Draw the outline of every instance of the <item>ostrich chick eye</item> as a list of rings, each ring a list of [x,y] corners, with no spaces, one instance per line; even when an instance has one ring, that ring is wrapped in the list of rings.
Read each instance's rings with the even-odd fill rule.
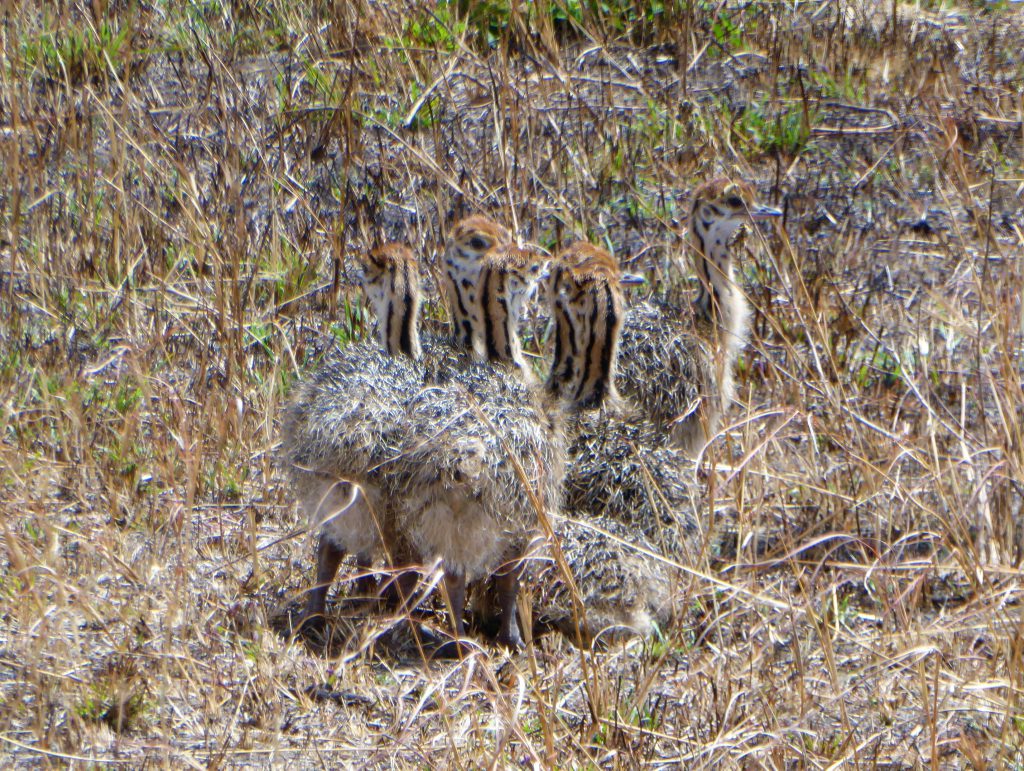
[[[482,250],[486,249],[490,247],[490,243],[484,238],[480,236],[475,236],[470,240],[469,244],[472,248],[478,250]]]

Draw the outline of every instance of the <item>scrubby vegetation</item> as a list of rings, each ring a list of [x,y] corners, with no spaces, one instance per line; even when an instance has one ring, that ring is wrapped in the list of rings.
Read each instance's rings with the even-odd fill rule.
[[[1024,8],[1009,2],[734,2],[550,0],[286,2],[282,1],[7,3],[0,27],[0,494],[0,753],[5,765],[327,766],[798,767],[1024,767],[1024,640],[1022,629],[1024,398],[1022,391]],[[327,653],[283,635],[280,618],[311,581],[313,549],[274,457],[280,408],[291,381],[326,348],[364,334],[364,314],[344,256],[385,237],[404,240],[431,258],[454,215],[485,209],[548,247],[588,236],[660,283],[681,282],[678,229],[692,187],[722,173],[749,178],[786,215],[779,228],[750,231],[743,246],[743,281],[757,310],[727,431],[708,448],[696,473],[733,548],[707,548],[693,565],[688,621],[652,640],[585,653],[550,635],[517,657],[487,647],[468,661],[426,664],[376,646],[384,622],[353,621],[355,639]]]

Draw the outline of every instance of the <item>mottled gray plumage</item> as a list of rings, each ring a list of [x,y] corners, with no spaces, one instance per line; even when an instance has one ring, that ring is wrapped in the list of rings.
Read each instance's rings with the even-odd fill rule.
[[[666,554],[683,555],[688,541],[697,530],[696,515],[699,497],[685,470],[691,466],[679,452],[666,443],[664,435],[637,413],[624,409],[595,409],[576,414],[569,422],[567,451],[568,461],[564,486],[563,506],[566,511],[584,512],[589,516],[604,516],[619,522]]]
[[[287,463],[302,474],[314,471],[359,481],[405,450],[409,429],[405,422],[406,409],[398,395],[411,395],[423,390],[423,373],[410,359],[390,357],[371,342],[367,341],[327,353],[318,368],[298,382],[284,411],[282,429],[284,456]]]
[[[654,622],[663,623],[668,618],[656,618],[652,613],[663,616],[668,597],[665,571],[645,553],[654,551],[653,547],[628,526],[612,518],[587,514],[559,516],[553,522],[554,532],[574,586],[567,581],[565,572],[551,554],[532,563],[529,580],[534,589],[533,610],[538,629],[553,628],[575,642],[589,647],[596,641],[608,642],[625,636],[650,635]]]
[[[687,246],[698,280],[698,291],[691,307],[683,310],[661,303],[650,302],[631,309],[622,333],[619,388],[656,424],[666,430],[675,445],[693,458],[718,431],[721,418],[734,396],[734,366],[746,339],[748,307],[742,290],[735,281],[730,239],[743,224],[752,220],[779,216],[781,211],[757,203],[753,188],[746,183],[717,178],[694,191]]]
[[[562,509],[566,513],[557,520],[554,530],[582,604],[582,609],[574,603],[569,583],[550,553],[532,564],[526,582],[534,587],[535,615],[541,628],[551,626],[584,645],[631,635],[650,636],[656,625],[670,624],[677,609],[671,590],[681,578],[671,563],[690,564],[698,537],[697,512],[701,496],[686,476],[687,461],[679,452],[665,443],[665,436],[634,412],[615,407],[582,411],[568,418],[567,464]]]
[[[538,629],[555,628],[583,645],[628,634],[650,635],[655,624],[671,620],[674,571],[651,555],[666,554],[674,561],[682,558],[695,531],[694,500],[683,471],[685,458],[667,445],[665,434],[619,398],[615,386],[616,352],[622,313],[621,272],[610,254],[591,245],[575,244],[554,262],[550,287],[558,344],[547,389],[567,400],[573,413],[567,419],[567,463],[563,497],[564,516],[554,518],[554,533],[569,573],[554,559],[555,547],[550,543],[531,560],[522,584],[530,587]]]
[[[732,371],[716,374],[716,359],[712,341],[695,333],[692,314],[689,319],[682,319],[678,310],[661,303],[646,301],[628,307],[622,332],[618,387],[664,435],[664,441],[671,440],[688,457],[695,456],[717,430],[720,416],[732,398]]]
[[[559,411],[547,396],[511,377],[516,361],[504,362],[494,345],[497,363],[470,363],[461,356],[431,355],[433,346],[427,345],[425,367],[406,357],[390,358],[409,346],[388,343],[404,336],[382,334],[388,353],[363,343],[328,356],[318,370],[298,385],[285,412],[282,435],[284,456],[292,471],[297,492],[313,523],[322,525],[316,585],[309,595],[305,620],[323,615],[327,589],[344,554],[355,552],[365,566],[384,546],[394,567],[442,561],[457,634],[462,634],[462,594],[466,582],[498,572],[503,616],[502,641],[515,646],[519,641],[514,609],[520,555],[536,530],[540,511],[556,506],[563,471],[564,441]],[[515,336],[523,297],[532,295],[543,264],[526,252],[521,259],[501,261],[501,280],[490,281],[486,305],[482,299],[471,318],[487,326],[473,333]],[[384,329],[395,329],[394,319],[408,320],[411,299],[409,260],[378,260],[381,270],[365,273],[368,293],[387,314]],[[501,310],[488,317],[488,307]]]
[[[389,489],[399,496],[395,503],[400,528],[423,559],[443,557],[446,569],[458,572],[468,580],[484,577],[521,551],[537,527],[538,513],[530,493],[545,510],[556,507],[564,463],[564,442],[558,412],[550,409],[532,389],[506,377],[488,364],[474,363],[446,384],[427,387],[407,400],[404,421],[412,433],[400,457],[384,473]]]
[[[292,471],[296,493],[316,522],[323,521],[322,536],[344,552],[373,555],[385,549],[392,563],[427,564],[442,558],[446,571],[469,581],[487,576],[518,557],[537,530],[538,506],[550,511],[556,508],[565,459],[559,412],[550,408],[536,391],[499,373],[490,364],[474,363],[444,384],[423,385],[422,372],[405,359],[392,359],[372,347],[361,344],[333,354],[298,388],[285,411],[282,433],[284,457]],[[346,483],[358,484],[365,495],[343,512],[334,511],[348,495]]]
[[[318,368],[297,384],[284,411],[281,433],[283,458],[292,475],[294,490],[312,526],[322,523],[322,536],[341,551],[360,555],[368,561],[384,545],[402,552],[389,519],[383,516],[379,487],[380,471],[407,449],[408,435],[405,406],[394,396],[399,393],[416,393],[422,389],[422,373],[409,358],[391,358],[370,341],[329,353]],[[351,489],[351,483],[360,486],[361,492]]]

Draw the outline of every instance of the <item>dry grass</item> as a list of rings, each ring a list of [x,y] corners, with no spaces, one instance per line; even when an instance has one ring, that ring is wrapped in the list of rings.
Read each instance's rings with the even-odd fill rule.
[[[1020,587],[1024,437],[1022,378],[1024,23],[1019,3],[853,2],[604,4],[574,0],[488,1],[487,11],[460,18],[450,4],[357,1],[349,3],[108,2],[5,5],[0,30],[0,490],[4,562],[0,571],[0,757],[15,765],[318,766],[472,767],[505,765],[751,767],[995,767],[1024,764],[1024,655]],[[431,255],[454,215],[484,208],[547,246],[585,235],[607,244],[633,268],[670,280],[678,241],[671,228],[695,183],[724,172],[754,179],[766,200],[786,208],[782,227],[748,236],[743,276],[757,310],[731,426],[702,459],[701,477],[738,546],[698,565],[683,597],[690,621],[655,641],[584,655],[550,635],[516,659],[489,649],[465,662],[425,666],[400,655],[366,656],[357,642],[327,657],[276,632],[281,614],[312,579],[312,551],[274,458],[280,404],[290,382],[326,345],[360,331],[343,255],[387,235]],[[356,623],[357,639],[371,644],[382,621]]]

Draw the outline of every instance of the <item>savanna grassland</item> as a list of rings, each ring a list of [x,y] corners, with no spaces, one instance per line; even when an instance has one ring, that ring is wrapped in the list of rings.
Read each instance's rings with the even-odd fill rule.
[[[82,2],[5,2],[0,11],[0,751],[4,766],[731,767],[1024,767],[1024,510],[1024,413],[1021,298],[1024,285],[1024,7],[1006,2],[642,2],[567,0],[457,2]],[[485,210],[552,250],[579,236],[602,244],[651,281],[638,295],[690,279],[681,239],[691,189],[717,175],[745,177],[786,216],[739,239],[740,275],[753,307],[751,339],[739,364],[739,400],[692,473],[705,496],[707,535],[686,575],[683,620],[652,639],[583,652],[551,633],[514,657],[485,643],[469,660],[426,664],[380,643],[387,618],[349,617],[339,600],[331,607],[353,634],[330,650],[287,634],[287,617],[313,579],[313,545],[275,456],[282,403],[304,367],[369,330],[348,256],[386,238],[410,242],[430,270],[454,217]]]

